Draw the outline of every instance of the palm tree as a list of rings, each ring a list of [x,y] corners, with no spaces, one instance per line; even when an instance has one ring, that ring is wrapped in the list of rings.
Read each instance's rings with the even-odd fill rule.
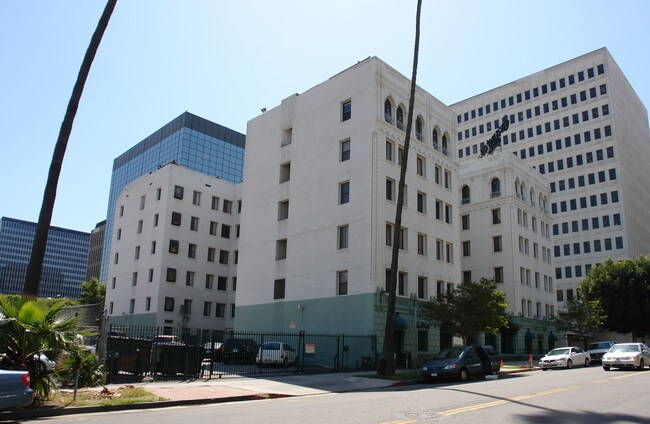
[[[31,386],[35,393],[38,400],[47,399],[56,386],[55,378],[56,370],[52,369],[42,369],[39,365],[39,355],[44,355],[49,359],[56,362],[65,354],[79,354],[82,346],[76,342],[78,335],[87,335],[80,328],[78,318],[62,316],[59,313],[66,302],[59,302],[48,308],[35,302],[22,298],[10,298],[0,295],[0,345],[3,351],[3,355],[0,362],[6,368],[17,370],[26,370],[30,372]]]
[[[63,120],[55,147],[50,167],[36,230],[29,264],[27,270],[23,294],[31,299],[37,298],[46,246],[56,195],[57,187],[65,152],[78,106],[92,63],[117,1],[118,0],[109,0],[100,19],[85,55]]]
[[[414,101],[416,84],[417,69],[419,48],[420,26],[421,0],[418,0],[416,16],[416,27],[414,52],[409,105],[403,155],[401,164],[399,186],[394,227],[390,277],[388,283],[388,300],[384,339],[384,343],[378,370],[379,375],[395,375],[395,342],[394,327],[397,277],[401,226],[405,181],[413,118]]]

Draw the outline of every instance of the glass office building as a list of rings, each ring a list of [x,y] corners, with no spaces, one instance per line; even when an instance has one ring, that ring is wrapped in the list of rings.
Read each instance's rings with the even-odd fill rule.
[[[106,228],[102,258],[101,281],[106,282],[111,245],[115,204],[117,198],[126,186],[139,177],[172,161],[191,170],[219,178],[234,183],[241,183],[243,176],[245,135],[187,112],[185,112],[175,119],[118,157],[114,160],[106,219]]]
[[[38,297],[61,297],[78,298],[81,293],[81,283],[85,280],[90,239],[91,234],[52,226],[49,231],[40,284],[38,293]],[[22,294],[37,224],[12,218],[2,217],[0,221],[0,294]]]

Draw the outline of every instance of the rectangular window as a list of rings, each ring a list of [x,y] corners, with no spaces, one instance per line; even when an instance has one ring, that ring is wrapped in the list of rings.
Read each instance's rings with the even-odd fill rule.
[[[280,167],[280,174],[279,183],[283,183],[288,181],[290,180],[290,176],[291,166],[290,162],[286,162],[288,163],[281,164]]]
[[[340,185],[339,186],[339,204],[345,204],[349,203],[350,197],[350,185],[349,181],[338,184]]]
[[[285,279],[275,279],[274,284],[273,299],[284,299],[285,297]]]
[[[348,100],[341,103],[341,119],[343,122],[348,120],[351,119],[351,100]]]
[[[497,209],[492,209],[492,224],[500,224],[501,222],[501,217],[500,208],[495,208]]]
[[[174,198],[179,199],[183,199],[184,193],[184,187],[176,185],[174,189]]]
[[[417,194],[417,208],[418,212],[425,214],[426,214],[426,194],[418,191]]]
[[[417,236],[418,244],[418,254],[421,255],[426,256],[427,252],[427,235],[422,233],[418,233],[418,238]]]
[[[276,243],[276,254],[275,259],[278,260],[286,259],[287,255],[287,239],[282,239],[284,240],[277,240]]]
[[[342,271],[337,271],[337,295],[347,295],[348,293],[348,273],[347,269]]]
[[[219,210],[219,197],[215,196],[212,196],[211,205],[211,209],[217,211]]]
[[[193,286],[194,284],[195,272],[191,271],[186,271],[186,283],[185,281],[186,286]]]
[[[143,227],[143,220],[139,220],[137,226],[137,234],[138,234],[142,233]]]
[[[175,226],[179,226],[181,225],[182,215],[181,213],[176,212],[172,212],[171,223],[171,224]]]
[[[501,252],[502,250],[502,237],[500,236],[494,236],[493,239],[493,251],[496,252]]]
[[[217,290],[222,291],[226,291],[227,289],[227,277],[223,276],[218,276],[217,281]]]
[[[176,254],[178,254],[179,250],[179,241],[177,240],[170,240],[169,243],[169,253]]]
[[[148,271],[148,282],[153,282],[154,276],[154,269],[152,268],[151,267]]]
[[[210,262],[215,262],[216,248],[213,247],[209,247],[207,252],[207,261]]]
[[[192,243],[189,243],[188,248],[188,258],[196,258],[196,255],[197,245]]]
[[[230,225],[228,225],[222,224],[221,229],[221,237],[224,238],[229,239],[230,237],[231,229]]]
[[[445,246],[446,262],[451,263],[453,263],[453,244],[449,243],[446,243]]]
[[[471,256],[471,241],[463,241],[462,244],[463,257],[467,257]]]
[[[215,303],[216,308],[215,309],[215,317],[220,318],[224,318],[225,316],[225,312],[226,304],[222,303]]]
[[[436,242],[436,259],[442,261],[444,258],[444,251],[443,253],[444,244],[443,240],[437,239]]]
[[[468,214],[461,216],[461,220],[462,230],[469,230],[470,228],[470,215]]]
[[[402,296],[406,296],[408,291],[408,286],[407,288],[408,280],[408,274],[404,272],[399,272],[398,274],[397,295]]]
[[[190,225],[190,230],[193,231],[198,231],[199,223],[199,218],[197,217],[192,216],[191,218]]]
[[[386,199],[391,201],[395,201],[396,196],[395,189],[395,182],[392,178],[387,178],[386,181]]]
[[[423,157],[418,155],[416,158],[416,166],[417,174],[424,177],[426,176],[426,159]]]
[[[385,230],[386,246],[392,246],[393,232],[393,226],[392,224],[387,222],[386,225]]]
[[[171,282],[176,282],[176,275],[177,273],[175,268],[169,268],[168,266],[166,273],[166,281]]]
[[[174,311],[174,298],[172,297],[165,297],[164,306],[164,311],[170,312]]]
[[[347,225],[343,225],[338,227],[338,233],[337,248],[340,249],[344,249],[348,248],[348,240],[349,226]]]
[[[206,302],[208,301],[204,302],[204,307],[203,316],[208,317],[210,317],[212,313],[211,311],[212,307],[212,302]]]
[[[217,235],[218,222],[212,221],[210,223],[209,230],[209,234],[215,236]]]
[[[342,162],[346,161],[350,159],[350,150],[351,146],[350,144],[350,140],[343,140],[345,141],[341,141],[340,148],[340,162]]]
[[[201,194],[201,192],[195,191],[193,191],[192,204],[198,206],[200,206]]]
[[[394,162],[394,144],[391,140],[386,140],[386,153],[385,151],[386,156],[386,160],[391,161],[389,162]]]
[[[212,290],[214,287],[214,275],[212,274],[206,274],[205,284],[205,288],[209,290]]]
[[[427,277],[423,276],[418,276],[418,291],[417,293],[418,299],[426,299],[427,297],[427,289],[428,281]]]
[[[504,281],[503,271],[503,267],[495,267],[494,270],[494,279],[496,284],[502,284]]]
[[[278,221],[288,219],[289,207],[289,200],[284,200],[286,201],[282,201],[278,202]]]
[[[220,250],[219,261],[220,264],[228,264],[229,260],[229,251],[225,250]]]

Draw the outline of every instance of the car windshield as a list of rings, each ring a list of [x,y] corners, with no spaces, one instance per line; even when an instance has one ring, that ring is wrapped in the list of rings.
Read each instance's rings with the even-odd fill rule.
[[[570,349],[568,348],[557,348],[559,349],[554,349],[550,351],[547,355],[547,356],[562,355],[567,355],[570,353]]]
[[[613,346],[610,350],[610,352],[636,352],[640,351],[640,349],[639,345],[624,345],[618,344]]]
[[[432,358],[437,359],[448,359],[457,358],[461,355],[465,348],[461,347],[451,347],[443,350],[437,354]]]
[[[599,349],[609,349],[610,347],[610,343],[591,343],[588,348],[588,350]]]
[[[270,343],[264,343],[261,348],[263,350],[279,350],[280,348],[280,344],[278,343],[268,342]]]

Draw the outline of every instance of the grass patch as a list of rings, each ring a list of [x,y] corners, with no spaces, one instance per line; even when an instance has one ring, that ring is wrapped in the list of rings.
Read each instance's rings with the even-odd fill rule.
[[[150,402],[164,401],[166,399],[153,394],[141,387],[125,386],[112,390],[105,388],[102,390],[92,390],[86,389],[78,390],[76,400],[73,400],[74,395],[72,391],[60,391],[53,396],[48,403],[60,406],[97,406],[120,405]]]

